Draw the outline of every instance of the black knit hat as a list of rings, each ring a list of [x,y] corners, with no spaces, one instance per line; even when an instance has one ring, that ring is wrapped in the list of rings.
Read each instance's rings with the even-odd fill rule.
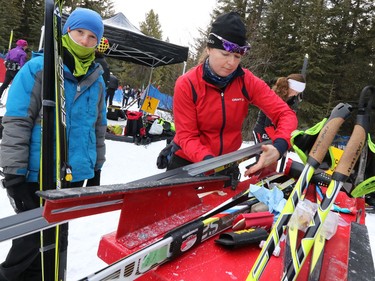
[[[244,46],[247,45],[246,38],[246,28],[240,16],[237,12],[230,12],[225,14],[220,15],[212,24],[210,33],[213,33],[223,38],[228,41],[235,43],[240,46]],[[207,42],[207,46],[220,49],[224,49],[221,41],[214,35],[210,34]]]

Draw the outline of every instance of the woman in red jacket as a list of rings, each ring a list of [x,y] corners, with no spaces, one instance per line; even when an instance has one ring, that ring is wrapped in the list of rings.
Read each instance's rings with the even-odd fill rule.
[[[241,58],[251,48],[246,41],[246,29],[238,13],[232,12],[219,16],[213,24],[207,41],[206,56],[203,62],[178,78],[175,85],[173,110],[176,132],[174,142],[179,149],[175,151],[168,164],[168,170],[238,150],[243,142],[241,134],[243,122],[247,116],[249,104],[253,104],[266,113],[276,126],[275,137],[272,145],[262,145],[263,152],[258,162],[245,172],[245,176],[251,175],[262,168],[274,163],[286,152],[290,145],[289,141],[291,133],[297,126],[297,119],[295,114],[283,100],[271,90],[265,82],[246,69],[240,66]]]

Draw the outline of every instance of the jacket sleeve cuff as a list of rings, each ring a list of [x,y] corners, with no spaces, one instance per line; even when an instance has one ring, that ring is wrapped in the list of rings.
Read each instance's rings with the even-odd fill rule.
[[[278,151],[280,155],[279,158],[280,160],[283,155],[284,155],[288,148],[288,144],[286,140],[279,138],[278,138],[274,141],[273,145]]]

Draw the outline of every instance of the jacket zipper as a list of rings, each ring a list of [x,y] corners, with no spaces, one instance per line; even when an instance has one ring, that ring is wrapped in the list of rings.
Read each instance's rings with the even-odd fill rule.
[[[223,120],[222,125],[220,132],[220,148],[219,155],[222,155],[223,149],[223,138],[224,138],[223,134],[226,122],[226,118],[225,117],[226,115],[224,97],[224,93],[222,90],[220,96],[221,94],[222,111],[222,116]]]

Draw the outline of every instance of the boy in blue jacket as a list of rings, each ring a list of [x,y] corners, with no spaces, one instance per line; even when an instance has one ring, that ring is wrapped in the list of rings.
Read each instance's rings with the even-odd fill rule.
[[[66,101],[67,147],[69,163],[72,168],[72,187],[82,186],[85,180],[88,179],[88,185],[100,185],[100,171],[105,161],[105,134],[107,125],[105,99],[105,84],[102,76],[103,70],[95,61],[95,50],[103,35],[104,27],[102,20],[99,14],[89,9],[77,8],[68,18],[63,28],[62,35],[64,70],[64,84]],[[15,212],[22,212],[39,207],[39,198],[34,193],[39,189],[38,176],[40,169],[42,104],[43,54],[35,54],[33,58],[23,66],[16,76],[10,89],[6,107],[6,113],[2,120],[4,126],[2,143],[0,149],[0,165],[3,169],[4,177],[3,183]],[[41,281],[40,234],[36,233],[13,240],[12,246],[5,261],[0,266],[0,280]],[[58,244],[67,251],[67,224],[60,236],[61,240]]]

